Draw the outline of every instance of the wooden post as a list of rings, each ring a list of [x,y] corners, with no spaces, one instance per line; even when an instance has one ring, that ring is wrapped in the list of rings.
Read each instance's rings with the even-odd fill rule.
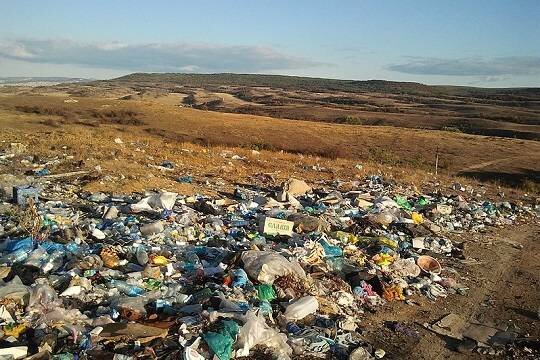
[[[436,153],[435,170],[435,174],[437,177],[438,173],[438,169],[439,155],[439,146],[437,146]]]

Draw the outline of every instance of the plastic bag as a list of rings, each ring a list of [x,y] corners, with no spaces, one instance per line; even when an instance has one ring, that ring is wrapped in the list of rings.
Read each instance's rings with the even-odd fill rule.
[[[41,268],[44,259],[46,258],[46,254],[47,254],[46,250],[40,247],[38,247],[38,248],[32,251],[27,258],[24,264],[26,266],[37,268]]]
[[[276,294],[272,286],[273,285],[266,284],[262,284],[257,286],[258,298],[263,301],[271,301],[275,299],[276,298]]]
[[[415,258],[408,258],[404,259],[398,259],[388,267],[391,272],[392,277],[399,277],[397,278],[406,277],[417,277],[420,275],[421,271],[420,267],[415,263]]]
[[[43,285],[38,285],[31,289],[30,298],[28,306],[29,310],[39,311],[43,311],[47,309],[53,309],[62,303],[58,301],[58,297],[56,292],[53,288],[48,285],[42,284]]]
[[[10,282],[4,282],[0,281],[0,298],[17,298],[28,299],[27,297],[29,294],[29,287],[25,286],[20,279],[19,276],[15,276]]]
[[[321,239],[319,242],[323,249],[326,257],[340,257],[343,255],[343,251],[340,247],[332,245],[325,241],[326,240]]]
[[[368,218],[371,222],[385,226],[389,225],[393,222],[397,220],[397,218],[393,213],[389,212],[385,211],[387,212],[383,212],[376,214],[372,214],[368,216]]]
[[[90,323],[90,319],[85,315],[81,313],[78,309],[67,309],[60,307],[58,307],[53,310],[49,312],[41,314],[38,318],[31,322],[33,326],[37,327],[44,324],[48,327],[50,327],[61,324],[65,326],[77,324],[83,326]]]
[[[135,204],[132,204],[131,207],[132,211],[137,212],[147,211],[152,212],[164,210],[171,210],[174,206],[176,201],[177,193],[169,192],[164,192],[152,195],[145,198]]]
[[[4,242],[0,245],[0,251],[10,253],[19,250],[25,250],[29,252],[30,251],[34,248],[35,244],[32,238],[31,237],[27,237],[25,238],[15,239],[11,239]]]
[[[25,359],[28,353],[28,347],[26,346],[15,346],[13,347],[8,347],[0,349],[0,358],[5,359],[3,358],[10,359]]]
[[[221,322],[221,327],[218,332],[209,332],[203,335],[203,338],[214,353],[221,360],[230,360],[232,352],[232,347],[236,339],[236,337],[239,331],[239,328],[237,323],[231,320],[225,320]]]
[[[306,275],[304,271],[297,262],[291,262],[281,255],[272,251],[260,251],[250,250],[242,254],[242,260],[244,264],[244,268],[248,275],[262,283],[272,284],[276,278],[288,275],[293,275],[301,279],[305,279]]]
[[[354,244],[358,242],[358,238],[354,235],[353,234],[342,231],[337,231],[330,233],[330,237],[340,240],[342,243],[349,244],[347,243]]]
[[[315,313],[319,307],[319,302],[315,296],[306,296],[299,299],[287,306],[284,315],[287,320],[300,320],[311,314]]]
[[[249,356],[250,349],[259,344],[265,345],[273,350],[275,356],[279,359],[288,360],[292,353],[292,349],[286,342],[287,336],[268,326],[265,321],[264,317],[258,316],[252,311],[248,311],[245,318],[246,322],[240,330],[238,337],[238,343],[239,349],[236,353],[237,357]]]
[[[242,269],[236,269],[232,271],[232,278],[233,278],[232,282],[232,286],[235,287],[239,287],[243,288],[245,286],[249,283],[248,276],[244,270]]]
[[[407,210],[412,210],[413,208],[413,207],[409,202],[406,197],[403,197],[396,194],[395,201],[399,206],[400,207]]]
[[[423,216],[420,214],[416,212],[412,212],[411,217],[414,223],[415,224],[419,224],[423,223]]]
[[[374,205],[379,208],[381,209],[392,208],[397,208],[398,206],[398,204],[388,196],[383,196],[374,200]]]
[[[123,297],[116,299],[112,302],[112,307],[120,313],[121,317],[132,321],[136,321],[146,317],[147,313],[145,306],[149,301],[144,297]]]

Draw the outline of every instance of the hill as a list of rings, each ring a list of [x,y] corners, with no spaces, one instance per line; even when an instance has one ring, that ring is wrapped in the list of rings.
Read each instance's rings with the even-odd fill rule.
[[[491,136],[540,140],[540,88],[482,88],[451,86],[434,86],[417,83],[376,80],[363,81],[326,79],[276,75],[230,74],[176,74],[172,73],[156,74],[137,73],[114,79],[81,84],[56,86],[56,89],[78,96],[104,97],[128,100],[146,100],[221,112],[267,116],[295,120],[317,121],[355,125],[370,125],[439,130]]]
[[[355,92],[377,92],[395,94],[457,96],[495,97],[500,96],[510,97],[514,100],[540,100],[540,88],[486,88],[440,85],[429,85],[413,82],[400,82],[380,80],[368,80],[364,81],[354,80],[343,80],[279,75],[245,74],[224,73],[214,74],[164,73],[136,73],[106,81],[110,83],[121,83],[144,84],[154,83],[201,87],[214,86],[240,86],[280,88],[290,90],[296,90],[329,92],[334,91]]]

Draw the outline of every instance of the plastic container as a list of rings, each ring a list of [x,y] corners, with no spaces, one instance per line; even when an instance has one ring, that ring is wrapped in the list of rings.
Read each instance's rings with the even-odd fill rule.
[[[4,256],[0,258],[0,264],[5,265],[12,266],[12,265],[24,262],[27,259],[29,255],[29,251],[24,249],[20,249],[5,255]]]
[[[43,273],[48,274],[46,273],[52,272],[57,270],[63,265],[64,261],[64,252],[60,251],[54,251],[48,258],[45,262],[42,268]]]
[[[114,280],[114,279],[109,282],[109,287],[118,289],[118,291],[126,295],[131,297],[140,296],[144,294],[145,293],[144,289],[135,285],[130,284],[124,281],[118,280]]]
[[[440,274],[442,270],[442,268],[439,262],[434,258],[430,256],[424,255],[417,257],[417,265],[424,271],[428,273],[436,274]]]

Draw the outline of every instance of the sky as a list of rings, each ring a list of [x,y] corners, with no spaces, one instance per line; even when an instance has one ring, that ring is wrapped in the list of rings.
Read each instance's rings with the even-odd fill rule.
[[[378,79],[439,84],[496,87],[540,87],[540,0],[535,0],[341,0],[337,1],[309,0],[193,0],[189,1],[159,0],[95,0],[91,1],[57,0],[40,1],[20,0],[0,0],[0,77],[15,76],[61,76],[105,79],[136,72],[256,73],[279,74],[358,80]]]

